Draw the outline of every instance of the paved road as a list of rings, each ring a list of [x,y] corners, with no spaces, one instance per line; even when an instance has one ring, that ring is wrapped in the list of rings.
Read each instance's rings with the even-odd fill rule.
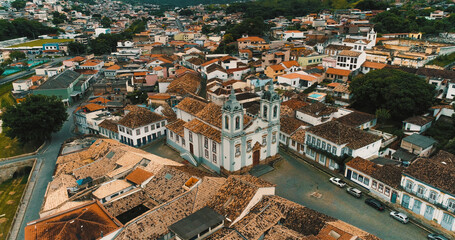
[[[328,181],[329,176],[325,173],[300,160],[296,159],[285,152],[281,151],[280,153],[283,159],[276,166],[275,170],[260,177],[277,185],[276,194],[323,213],[339,219],[351,224],[386,240],[390,239],[413,240],[426,239],[427,232],[413,224],[402,224],[388,216],[389,211],[380,212],[367,205],[364,203],[365,197],[357,199],[346,193],[344,189],[339,188]],[[309,195],[316,191],[322,194],[322,198],[318,199]]]
[[[40,67],[38,66],[28,70],[16,73],[5,77],[1,79],[0,80],[0,85],[10,82],[15,81],[13,80],[19,79],[25,76],[30,75],[35,73],[35,68]],[[57,58],[53,59],[50,63],[56,63],[64,61],[66,59],[68,59],[68,57],[59,57],[61,58]],[[34,60],[38,60],[39,59],[36,59]],[[45,60],[50,60],[48,59],[47,59]],[[42,59],[41,59],[40,60],[44,60]]]
[[[45,145],[39,152],[37,155],[7,161],[4,163],[0,163],[0,165],[10,162],[19,161],[32,158],[37,158],[37,166],[40,166],[39,171],[36,171],[36,175],[32,176],[36,182],[35,187],[32,192],[29,204],[25,213],[25,215],[20,227],[20,232],[16,239],[24,239],[24,229],[27,223],[39,218],[39,211],[42,205],[46,189],[48,184],[52,179],[52,177],[59,151],[62,144],[65,140],[73,136],[72,132],[73,120],[72,113],[77,105],[67,109],[68,114],[70,115],[68,120],[64,124],[62,128],[59,132],[52,135],[52,140]]]

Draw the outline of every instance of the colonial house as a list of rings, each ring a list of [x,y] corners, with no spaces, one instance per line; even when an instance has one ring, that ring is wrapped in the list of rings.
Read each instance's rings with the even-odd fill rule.
[[[444,228],[450,231],[455,231],[455,182],[452,176],[455,169],[455,155],[441,150],[438,154],[430,158],[419,158],[413,163],[402,173],[401,186],[404,190],[401,206],[419,215],[432,222],[439,224]]]
[[[352,111],[352,112],[348,114],[336,119],[338,121],[346,125],[358,128],[362,130],[371,128],[376,126],[377,120],[377,119],[375,115],[357,111]]]
[[[285,74],[285,67],[280,64],[276,65],[272,65],[267,67],[264,72],[266,75],[266,76],[271,78],[275,81],[277,81],[278,76]]]
[[[386,201],[393,203],[399,203],[402,195],[400,185],[403,168],[393,165],[383,165],[383,166],[376,164],[371,161],[366,160],[360,157],[356,157],[346,163],[346,166],[344,175],[347,179],[352,181],[366,189],[372,194]]]
[[[348,78],[352,71],[348,70],[333,68],[328,68],[325,74],[325,78],[331,80],[336,81],[347,82]]]
[[[337,68],[342,69],[353,71],[354,71],[360,68],[365,61],[366,60],[366,56],[365,52],[361,52],[349,50],[342,50],[338,55],[336,64]]]
[[[290,73],[284,75],[278,76],[277,81],[278,79],[278,83],[283,84],[287,84],[293,87],[294,88],[307,88],[318,82],[317,78],[313,76],[308,74],[294,73]]]
[[[352,112],[352,111],[344,109],[338,109],[334,107],[325,105],[324,103],[318,102],[314,102],[304,106],[298,109],[295,114],[296,118],[309,124],[315,126],[331,120],[334,118],[338,118],[343,116]]]
[[[409,118],[408,118],[403,121],[403,127],[404,133],[409,135],[413,133],[417,133],[420,134],[427,130],[427,129],[431,127],[433,119],[432,117],[418,116],[414,116]]]
[[[269,46],[264,39],[259,37],[253,36],[249,37],[247,36],[245,37],[244,37],[237,39],[238,47],[238,49],[244,49],[248,48],[255,49],[264,50],[269,48]]]
[[[206,103],[193,98],[187,97],[176,106],[178,120],[166,126],[168,130],[167,143],[180,152],[182,157],[195,165],[203,164],[217,172],[225,171],[232,172],[247,169],[263,162],[268,158],[275,156],[278,152],[278,136],[280,129],[280,99],[271,86],[269,91],[265,91],[260,100],[260,112],[252,117],[246,114],[242,106],[235,96],[233,88],[228,100],[221,107],[213,103]]]
[[[279,138],[280,143],[286,146],[290,145],[291,137],[297,130],[301,129],[305,129],[309,127],[309,125],[305,123],[304,122],[292,117],[281,116],[280,120],[281,124]]]
[[[307,129],[305,137],[306,143],[306,156],[322,165],[327,167],[331,170],[338,170],[344,159],[349,156],[354,157],[361,157],[367,159],[378,155],[382,139],[377,136],[353,127],[347,126],[337,121],[330,121]]]
[[[432,138],[417,134],[414,133],[414,134],[406,137],[402,139],[401,146],[399,146],[410,153],[414,154],[421,157],[428,157],[434,150],[435,144],[436,146],[437,141]]]
[[[130,105],[125,108],[126,115],[118,121],[118,131],[121,144],[122,143],[129,144],[127,145],[138,147],[148,143],[166,134],[166,130],[165,126],[167,122],[166,118],[149,110],[145,108]]]

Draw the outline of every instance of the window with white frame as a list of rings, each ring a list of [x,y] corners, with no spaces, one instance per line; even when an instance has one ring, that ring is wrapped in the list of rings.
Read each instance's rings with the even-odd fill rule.
[[[212,152],[215,153],[216,153],[216,150],[217,146],[215,141],[212,141]]]
[[[422,195],[425,193],[425,188],[423,186],[419,185],[417,190],[417,194]]]
[[[156,128],[160,128],[160,123],[157,123],[156,126]]]
[[[320,155],[319,160],[319,162],[321,165],[325,165],[326,161],[326,156],[324,155]]]
[[[176,142],[179,143],[179,140],[180,138],[177,134],[176,136]]]
[[[204,146],[207,150],[208,148],[208,138],[206,137],[204,137]]]
[[[217,163],[217,158],[216,154],[213,154],[213,158],[212,159],[213,163],[217,164],[215,163]]]
[[[363,182],[364,178],[363,176],[359,174],[357,179],[359,182]]]
[[[248,140],[250,141],[247,141],[247,150],[248,152],[251,151],[252,148],[251,143],[252,145],[252,140]]]
[[[384,193],[386,196],[390,196],[390,188],[389,187],[385,187],[385,189]]]
[[[144,131],[146,134],[149,130],[149,127],[147,126],[144,127]]]
[[[205,158],[208,159],[209,157],[209,153],[208,149],[205,149],[204,154],[205,152]]]
[[[189,141],[192,142],[193,142],[193,137],[192,132],[189,132]]]
[[[337,162],[331,159],[329,159],[329,167],[333,169],[338,169],[338,164],[336,163]]]
[[[413,186],[413,182],[409,180],[407,180],[406,184],[406,188],[410,190],[412,190]]]
[[[262,145],[266,145],[267,143],[267,139],[266,141],[267,135],[263,135],[262,138]]]
[[[277,133],[275,131],[272,136],[272,143],[275,143],[276,141],[276,137]]]
[[[170,138],[173,138],[173,132],[171,131],[169,131]]]
[[[325,149],[326,145],[326,142],[323,141],[322,144],[322,149]]]
[[[447,203],[448,208],[455,209],[455,200],[453,199],[448,199],[448,205]]]
[[[377,189],[377,181],[373,180],[372,183],[372,187],[373,189]]]
[[[379,182],[378,188],[378,192],[382,192],[381,193],[383,192],[384,185],[380,183]]]
[[[155,130],[155,125],[153,124],[149,126],[151,127],[150,128],[152,131]]]
[[[182,136],[182,146],[185,146],[185,140]]]
[[[337,149],[334,145],[332,148],[332,154],[336,155]]]
[[[429,198],[432,200],[436,201],[437,199],[437,192],[433,191],[430,191]]]
[[[319,139],[317,139],[317,147],[320,147],[321,145],[321,140]]]
[[[140,129],[137,129],[136,131],[136,135],[140,135]]]
[[[329,144],[327,144],[327,151],[330,152],[331,152],[331,145]]]
[[[352,177],[353,179],[357,179],[358,178],[358,174],[356,172],[352,172]]]
[[[236,157],[240,156],[240,144],[239,144],[235,146],[235,155]]]

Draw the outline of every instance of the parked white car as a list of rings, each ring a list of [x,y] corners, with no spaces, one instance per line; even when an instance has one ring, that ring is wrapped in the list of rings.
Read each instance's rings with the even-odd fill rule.
[[[346,185],[346,183],[340,179],[339,178],[331,177],[329,180],[334,184],[342,188]]]
[[[390,214],[390,216],[403,223],[405,223],[409,222],[409,219],[407,215],[406,214],[395,211],[391,211]]]

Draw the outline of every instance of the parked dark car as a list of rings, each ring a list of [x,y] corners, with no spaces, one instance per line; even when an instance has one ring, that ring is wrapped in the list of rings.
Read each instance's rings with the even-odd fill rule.
[[[371,198],[369,198],[365,200],[365,203],[376,209],[380,211],[384,211],[385,209],[384,205],[379,201],[375,199]]]
[[[430,240],[447,240],[449,239],[444,236],[440,234],[436,233],[432,233],[430,234],[426,237]]]

